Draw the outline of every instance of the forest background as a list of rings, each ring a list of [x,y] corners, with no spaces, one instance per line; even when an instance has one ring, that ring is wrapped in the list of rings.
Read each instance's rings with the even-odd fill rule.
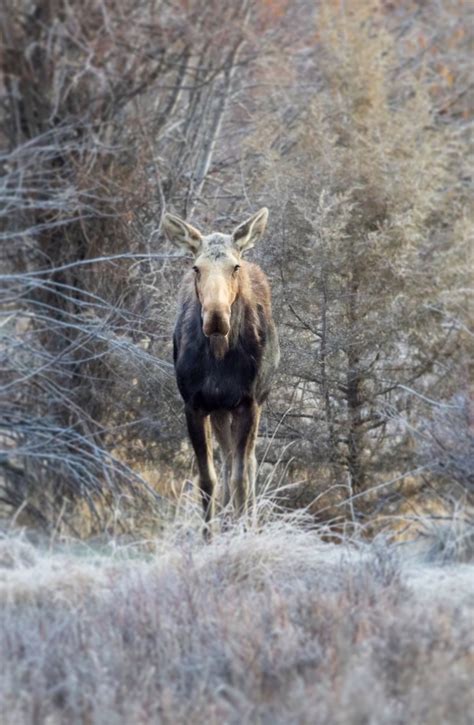
[[[176,510],[194,472],[171,361],[171,338],[179,280],[189,262],[163,238],[159,224],[165,209],[181,215],[201,229],[227,231],[261,206],[270,207],[267,235],[251,254],[270,278],[282,347],[281,368],[262,421],[258,445],[259,491],[280,508],[305,508],[318,522],[394,523],[403,512],[454,512],[474,494],[470,372],[471,203],[472,7],[468,2],[416,2],[245,0],[226,4],[215,0],[86,0],[80,4],[59,0],[6,2],[1,12],[1,298],[1,503],[6,516],[84,535],[112,526],[126,530],[162,511]]]

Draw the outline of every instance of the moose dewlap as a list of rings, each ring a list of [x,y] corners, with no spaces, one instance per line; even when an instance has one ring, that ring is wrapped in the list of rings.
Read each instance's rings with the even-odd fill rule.
[[[215,233],[203,235],[195,228],[175,215],[165,214],[163,222],[164,231],[170,240],[194,255],[194,266],[185,274],[180,287],[179,310],[174,332],[174,360],[178,386],[184,402],[189,435],[196,455],[206,525],[213,516],[217,479],[213,461],[211,430],[215,434],[224,460],[223,505],[233,504],[240,515],[247,509],[250,490],[254,488],[256,471],[255,446],[261,407],[268,395],[279,360],[278,336],[272,319],[270,290],[267,278],[259,267],[242,259],[242,255],[255,244],[264,232],[269,210],[263,208],[229,234]]]

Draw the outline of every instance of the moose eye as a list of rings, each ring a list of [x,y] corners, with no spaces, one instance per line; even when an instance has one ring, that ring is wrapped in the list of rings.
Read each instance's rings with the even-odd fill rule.
[[[192,268],[195,273],[198,274],[199,274],[200,271],[198,267],[197,266],[193,266]]]
[[[234,269],[234,273],[237,273],[240,268],[240,265],[235,265]]]

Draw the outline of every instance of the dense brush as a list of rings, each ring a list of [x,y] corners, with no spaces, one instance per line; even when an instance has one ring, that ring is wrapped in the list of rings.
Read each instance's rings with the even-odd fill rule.
[[[470,671],[473,653],[471,564],[442,567],[411,560],[386,542],[327,544],[318,533],[297,522],[284,520],[246,531],[238,527],[205,545],[195,529],[178,527],[157,541],[97,546],[63,544],[40,548],[19,537],[5,536],[0,546],[0,651],[3,655],[0,679],[1,722],[7,725],[27,723],[246,723],[407,723],[467,723],[472,699]]]

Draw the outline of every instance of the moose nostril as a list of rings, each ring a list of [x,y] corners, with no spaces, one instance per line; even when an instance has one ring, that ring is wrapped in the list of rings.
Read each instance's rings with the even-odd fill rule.
[[[227,319],[221,318],[220,323],[220,328],[219,332],[223,335],[227,335],[229,333],[230,327],[229,323]]]

